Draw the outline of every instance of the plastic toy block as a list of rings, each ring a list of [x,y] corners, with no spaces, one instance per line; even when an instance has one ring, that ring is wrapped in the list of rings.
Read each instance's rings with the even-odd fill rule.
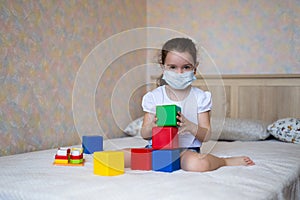
[[[70,159],[74,160],[78,159],[76,160],[81,159],[83,159],[83,154],[76,156],[70,155]]]
[[[69,156],[68,155],[64,156],[61,156],[56,154],[55,157],[55,159],[61,159],[68,160],[69,158]]]
[[[176,115],[177,117],[177,112],[181,111],[181,108],[175,105],[164,105],[160,106],[156,106],[156,111],[157,123],[156,121],[157,126],[163,127],[164,126],[177,126],[177,122]]]
[[[134,148],[132,149],[131,150],[131,169],[134,170],[152,170],[152,149],[146,148]]]
[[[179,144],[178,133],[178,128],[176,127],[153,127],[152,130],[152,148],[155,149],[174,149],[178,148]]]
[[[55,156],[54,164],[67,164],[69,163],[70,149],[71,148],[58,148],[58,149]]]
[[[178,149],[174,149],[172,150],[154,150],[152,153],[152,169],[155,171],[172,172],[180,169],[180,150]]]
[[[73,156],[83,156],[83,148],[74,148],[76,147],[72,148],[70,153],[72,157]]]
[[[97,151],[103,151],[103,137],[101,136],[82,136],[82,143],[83,153],[88,154],[92,154]]]
[[[62,147],[58,148],[56,155],[61,156],[66,156],[70,154],[70,148],[67,148]]]
[[[67,159],[55,159],[54,162],[54,164],[68,164],[69,162],[69,160]]]
[[[83,163],[83,159],[70,159],[70,163],[73,164],[78,164]]]
[[[104,176],[113,176],[120,175],[124,173],[124,152],[120,151],[102,151],[100,152],[94,152],[93,156],[94,164],[94,174]]]

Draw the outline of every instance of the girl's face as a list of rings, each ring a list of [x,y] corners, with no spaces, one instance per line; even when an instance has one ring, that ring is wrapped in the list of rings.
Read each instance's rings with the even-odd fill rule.
[[[196,68],[198,64],[199,63],[194,63],[193,60],[192,56],[187,52],[181,52],[171,51],[173,52],[168,52],[168,53],[165,59],[164,70],[169,70],[178,73],[182,73],[194,70],[194,73],[196,73]]]

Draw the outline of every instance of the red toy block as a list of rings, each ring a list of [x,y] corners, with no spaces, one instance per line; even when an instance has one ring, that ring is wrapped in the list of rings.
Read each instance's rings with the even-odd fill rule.
[[[135,148],[131,149],[131,169],[134,170],[151,170],[152,168],[152,149],[146,148]]]
[[[68,160],[69,158],[69,156],[67,155],[65,156],[55,155],[55,159],[64,159]]]
[[[152,148],[155,149],[173,149],[178,148],[179,144],[178,135],[178,128],[176,127],[153,127],[152,132]]]
[[[83,159],[83,154],[82,154],[78,156],[70,155],[70,159]]]

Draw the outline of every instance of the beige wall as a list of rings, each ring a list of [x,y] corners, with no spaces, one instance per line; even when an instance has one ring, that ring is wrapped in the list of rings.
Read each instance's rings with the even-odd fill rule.
[[[79,144],[81,135],[78,134],[74,124],[72,106],[72,92],[77,73],[84,60],[97,45],[113,35],[129,29],[146,26],[146,1],[142,1],[120,0],[71,1],[67,0],[49,1],[45,0],[39,1],[32,0],[26,1],[5,0],[0,2],[0,82],[1,86],[0,99],[0,156],[70,145]],[[127,70],[133,67],[138,59],[145,60],[142,55],[135,57],[125,57],[120,64],[117,58],[116,62],[121,70],[114,68],[113,72],[109,73],[109,83],[104,88],[100,85],[94,98],[102,100],[97,104],[110,105],[110,98],[101,99],[105,89],[111,85]],[[115,137],[122,134],[111,119],[105,122],[105,132],[109,133],[108,137]],[[110,107],[103,110],[97,108],[97,116],[104,115],[111,116]],[[105,53],[110,54],[113,48],[103,49]],[[106,66],[98,66],[103,67],[111,68]]]
[[[201,52],[203,57],[202,64],[199,69],[202,73],[209,74],[214,74],[218,72],[225,74],[289,74],[300,74],[300,3],[296,0],[274,0],[270,1],[266,0],[251,1],[235,0],[192,0],[188,1],[182,0],[147,0],[147,26],[167,28],[181,32],[195,39],[199,44],[207,50],[213,61],[211,61],[205,53]],[[217,67],[212,63],[215,62]]]

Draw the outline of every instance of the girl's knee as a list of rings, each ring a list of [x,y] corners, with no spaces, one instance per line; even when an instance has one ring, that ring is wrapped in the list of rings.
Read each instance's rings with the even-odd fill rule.
[[[210,169],[210,163],[208,159],[204,156],[205,157],[200,157],[199,154],[195,153],[191,154],[186,154],[182,156],[181,161],[181,168],[186,171],[202,172],[209,171]]]

